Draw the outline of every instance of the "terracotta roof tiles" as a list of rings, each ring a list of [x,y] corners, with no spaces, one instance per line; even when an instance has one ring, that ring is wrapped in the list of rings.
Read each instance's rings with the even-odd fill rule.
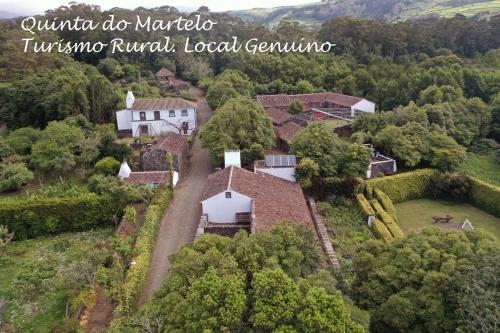
[[[165,68],[161,68],[155,75],[157,77],[164,77],[175,76],[175,74],[169,70]]]
[[[147,148],[144,150],[150,151],[159,149],[168,152],[178,155],[182,154],[187,142],[183,136],[179,134],[171,132],[169,132],[160,138],[157,143],[148,149]]]
[[[196,108],[197,104],[193,102],[180,98],[162,98],[158,99],[136,99],[133,105],[133,110],[158,110],[173,109]]]
[[[284,123],[290,119],[292,117],[288,112],[277,109],[271,108],[266,110],[266,114],[270,117],[275,125],[280,125]]]
[[[143,172],[131,172],[128,178],[123,178],[124,182],[132,184],[145,184],[156,183],[161,184],[165,183],[169,181],[169,171],[145,171]]]
[[[283,94],[271,95],[261,95],[257,96],[257,101],[265,108],[280,108],[287,107],[295,98],[302,102],[305,103],[331,102],[341,106],[350,107],[364,99],[362,98],[329,92],[325,93],[316,93],[308,94],[288,95]]]
[[[278,136],[280,139],[286,142],[289,142],[297,133],[303,129],[305,128],[293,122],[288,122],[279,127],[276,129]]]

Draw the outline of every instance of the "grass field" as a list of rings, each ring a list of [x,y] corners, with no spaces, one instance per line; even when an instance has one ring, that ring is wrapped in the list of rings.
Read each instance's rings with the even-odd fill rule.
[[[0,296],[4,297],[7,303],[7,308],[2,318],[7,327],[5,332],[53,332],[63,321],[69,296],[68,279],[72,267],[81,267],[80,263],[84,260],[89,250],[94,250],[98,244],[112,234],[112,229],[102,229],[94,231],[66,234],[62,234],[54,237],[40,238],[22,241],[17,241],[9,245],[5,254],[0,256]]]
[[[500,241],[500,219],[466,203],[461,203],[437,199],[436,200],[426,199],[421,199],[404,202],[396,205],[398,223],[402,229],[406,232],[420,228],[435,225],[431,216],[443,216],[448,214],[455,218],[449,223],[460,223],[467,219],[471,221],[474,227],[483,229],[495,235]]]
[[[480,155],[469,153],[466,161],[460,166],[460,170],[471,176],[475,177],[487,182],[495,185],[500,187],[500,167],[497,161],[493,157]]]

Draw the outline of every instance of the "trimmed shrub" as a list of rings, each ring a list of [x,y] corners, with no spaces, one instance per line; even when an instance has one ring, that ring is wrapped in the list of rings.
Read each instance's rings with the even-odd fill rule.
[[[383,208],[380,204],[380,203],[375,200],[372,200],[371,203],[377,214],[381,220],[386,226],[394,238],[404,238],[404,234],[396,222]]]
[[[127,206],[124,210],[124,217],[127,223],[131,225],[135,225],[136,223],[136,212],[135,208],[131,206]]]
[[[123,285],[120,303],[117,308],[117,312],[121,318],[116,318],[112,326],[113,329],[119,329],[123,320],[135,310],[141,293],[145,284],[152,254],[160,226],[163,213],[171,200],[173,195],[172,191],[169,187],[161,188],[147,209],[143,224],[138,233],[133,251],[133,257],[131,261],[136,264],[131,265],[126,274]]]
[[[397,222],[397,219],[396,210],[392,201],[384,192],[376,188],[375,193],[376,197],[386,212]]]
[[[428,189],[431,179],[438,171],[434,169],[421,169],[413,171],[379,178],[371,179],[367,181],[367,194],[370,196],[372,190],[378,189],[384,192],[394,203],[398,203],[410,200],[419,199],[428,195]]]
[[[358,193],[356,196],[358,203],[361,209],[366,216],[375,216],[375,212],[366,198],[362,193]]]
[[[473,205],[497,217],[500,217],[500,187],[492,185],[473,177],[468,177],[470,178],[470,182],[469,199]]]
[[[379,220],[379,219],[375,218],[372,222],[371,228],[372,232],[376,238],[380,239],[387,243],[391,242],[394,239],[392,235],[384,223]]]
[[[469,178],[465,173],[461,172],[455,172],[453,173],[439,173],[433,176],[431,181],[429,185],[429,192],[431,196],[435,198],[444,197],[448,197],[454,199],[462,200],[466,198],[468,193],[470,189],[470,182]]]
[[[73,197],[49,197],[45,198],[37,197],[23,197],[1,200],[0,203],[0,225],[6,225],[11,232],[14,232],[14,236],[16,240],[36,237],[67,232],[84,231],[96,227],[108,225],[112,225],[114,221],[114,216],[120,212],[121,208],[110,196],[102,196],[92,193],[86,193],[81,195]]]
[[[117,175],[120,168],[120,162],[113,158],[108,156],[100,160],[96,163],[95,168],[97,172],[106,175],[113,175],[113,176]]]

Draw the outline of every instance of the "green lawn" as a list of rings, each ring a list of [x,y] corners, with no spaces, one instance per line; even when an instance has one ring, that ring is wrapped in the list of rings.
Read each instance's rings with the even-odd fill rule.
[[[494,158],[490,156],[486,156],[469,153],[466,161],[460,166],[460,170],[471,176],[473,176],[487,182],[500,187],[500,167],[497,162]]]
[[[7,304],[7,308],[2,318],[6,326],[7,332],[52,332],[63,321],[70,294],[68,283],[68,278],[77,272],[81,263],[91,250],[96,251],[96,244],[100,244],[113,233],[113,229],[103,229],[94,231],[56,235],[58,236],[14,242],[8,246],[5,254],[0,257],[0,296],[5,297]]]
[[[427,226],[435,225],[431,216],[442,216],[449,214],[455,218],[450,223],[460,223],[466,219],[470,220],[475,228],[481,228],[493,234],[500,240],[500,219],[468,204],[449,201],[438,199],[434,200],[428,199],[418,199],[396,204],[396,208],[399,226],[406,232]]]

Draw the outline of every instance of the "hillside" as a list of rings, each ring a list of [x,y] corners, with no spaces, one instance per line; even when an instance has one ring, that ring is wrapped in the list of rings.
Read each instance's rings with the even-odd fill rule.
[[[257,8],[249,10],[233,11],[229,13],[247,20],[258,22],[270,26],[274,26],[283,18],[288,17],[308,25],[318,25],[333,17],[346,16],[381,19],[393,21],[436,15],[447,17],[457,14],[468,16],[478,15],[485,16],[500,13],[500,0],[405,0],[401,1],[395,0],[333,0],[326,2],[319,2],[296,6],[288,6],[272,8]]]

